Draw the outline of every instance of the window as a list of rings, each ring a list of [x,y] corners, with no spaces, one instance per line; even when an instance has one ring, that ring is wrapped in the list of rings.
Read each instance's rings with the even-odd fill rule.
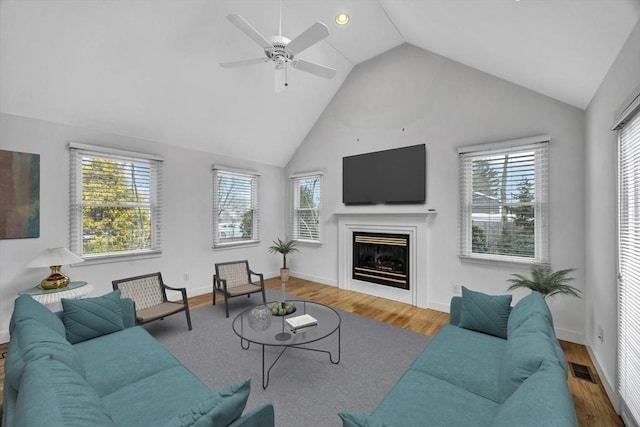
[[[291,226],[291,235],[294,240],[298,240],[320,242],[321,238],[320,228],[321,202],[321,186],[322,174],[316,173],[302,176],[294,176],[292,179],[292,198],[293,204]]]
[[[214,191],[213,200],[213,235],[214,247],[248,243],[253,243],[259,240],[258,226],[259,222],[258,209],[258,175],[254,174],[236,172],[213,168],[213,187]]]
[[[461,258],[467,258],[523,262],[530,263],[548,263],[547,191],[548,181],[548,137],[536,137],[513,141],[469,147],[459,149],[460,162],[461,204]]]
[[[70,247],[73,252],[86,259],[128,255],[140,255],[160,252],[161,186],[162,161],[152,156],[98,147],[75,143],[71,143],[70,194]]]
[[[635,115],[629,113],[628,120],[620,121],[613,129],[620,129],[618,137],[618,324],[618,390],[622,401],[621,414],[627,425],[635,425],[627,419],[640,420],[640,342],[637,337],[640,326],[640,248],[638,244],[640,240],[640,111],[640,96],[636,98],[635,107],[626,110],[636,111]]]

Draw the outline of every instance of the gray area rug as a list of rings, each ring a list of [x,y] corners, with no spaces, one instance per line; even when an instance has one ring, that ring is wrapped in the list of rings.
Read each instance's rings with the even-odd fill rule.
[[[224,304],[199,308],[191,312],[193,330],[188,332],[184,315],[179,314],[149,324],[144,327],[189,369],[214,391],[238,380],[251,377],[251,392],[246,408],[251,408],[264,401],[273,401],[277,427],[307,426],[325,427],[342,425],[337,413],[344,410],[370,414],[430,340],[429,337],[337,309],[342,319],[341,342],[341,362],[336,365],[330,363],[328,354],[292,349],[287,350],[272,370],[268,389],[262,390],[262,357],[261,346],[253,345],[246,351],[241,349],[239,337],[231,329],[232,320],[239,312],[256,304],[262,299],[253,294],[250,299],[240,297],[230,300],[230,317],[225,319]],[[332,335],[321,347],[335,350],[337,341]],[[267,301],[276,300],[279,293],[267,290]],[[268,350],[267,364],[276,358],[275,350]]]

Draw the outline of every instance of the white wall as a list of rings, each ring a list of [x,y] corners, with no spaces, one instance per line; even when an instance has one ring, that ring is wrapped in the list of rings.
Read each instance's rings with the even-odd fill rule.
[[[546,134],[551,135],[550,156],[550,205],[551,259],[553,269],[577,267],[575,286],[584,289],[584,111],[410,45],[406,44],[356,66],[286,167],[286,176],[304,171],[323,170],[323,246],[304,246],[293,271],[324,283],[337,285],[337,221],[333,213],[345,209],[341,201],[342,156],[350,155],[409,145],[425,143],[427,148],[427,207],[436,209],[439,213],[429,222],[426,261],[428,265],[428,296],[419,305],[448,311],[452,283],[463,284],[480,291],[495,294],[505,293],[509,276],[512,272],[525,273],[529,270],[516,265],[503,266],[462,263],[458,257],[459,240],[458,159],[455,147]],[[558,296],[551,303],[558,334],[565,339],[582,343],[584,334],[584,300]],[[390,208],[376,206],[359,208],[373,210]],[[524,291],[515,293],[516,300],[525,295]]]
[[[640,21],[634,29],[592,100],[586,112],[586,205],[586,288],[587,294],[585,311],[587,344],[610,396],[615,396],[617,361],[617,281],[616,202],[617,182],[616,169],[617,133],[610,130],[619,109],[640,86]],[[598,325],[602,327],[604,339],[602,343],[596,338]],[[614,398],[614,406],[618,402]]]
[[[69,246],[69,169],[68,141],[74,141],[154,154],[164,158],[162,255],[156,258],[92,265],[88,263],[63,267],[63,271],[74,280],[85,280],[94,286],[93,295],[99,295],[112,291],[111,280],[141,274],[161,271],[166,282],[175,286],[186,287],[189,296],[211,292],[213,263],[239,259],[249,259],[253,270],[265,273],[265,277],[277,276],[280,259],[268,253],[267,248],[275,237],[284,235],[284,208],[282,202],[285,186],[282,168],[250,163],[202,152],[182,149],[166,145],[38,120],[2,114],[0,118],[0,149],[40,154],[41,175],[40,186],[40,237],[36,239],[22,239],[0,240],[0,342],[8,342],[8,325],[17,293],[35,285],[48,274],[48,269],[26,269],[29,261],[47,247]],[[260,189],[260,223],[261,243],[254,246],[212,251],[212,163],[256,171],[261,174]],[[183,281],[183,273],[189,273],[189,281]]]

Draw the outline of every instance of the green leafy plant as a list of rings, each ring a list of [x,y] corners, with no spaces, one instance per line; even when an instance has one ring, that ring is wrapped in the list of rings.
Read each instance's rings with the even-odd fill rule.
[[[568,284],[573,278],[567,276],[577,269],[571,268],[553,272],[549,265],[543,264],[534,264],[531,268],[531,278],[518,274],[512,274],[513,278],[507,280],[512,284],[508,289],[510,291],[519,288],[527,288],[540,293],[546,298],[550,297],[557,294],[563,294],[573,296],[580,298],[581,291],[575,287]]]
[[[286,256],[293,252],[300,252],[295,246],[295,241],[291,240],[287,241],[283,241],[277,237],[277,241],[273,241],[274,245],[269,247],[268,250],[271,253],[278,254],[282,254],[283,258],[283,269],[287,269],[287,261]]]

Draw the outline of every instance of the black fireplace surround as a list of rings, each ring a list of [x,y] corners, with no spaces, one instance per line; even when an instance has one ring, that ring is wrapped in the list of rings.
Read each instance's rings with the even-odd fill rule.
[[[409,235],[402,234],[360,232],[353,232],[353,257],[352,278],[358,280],[409,290]]]

